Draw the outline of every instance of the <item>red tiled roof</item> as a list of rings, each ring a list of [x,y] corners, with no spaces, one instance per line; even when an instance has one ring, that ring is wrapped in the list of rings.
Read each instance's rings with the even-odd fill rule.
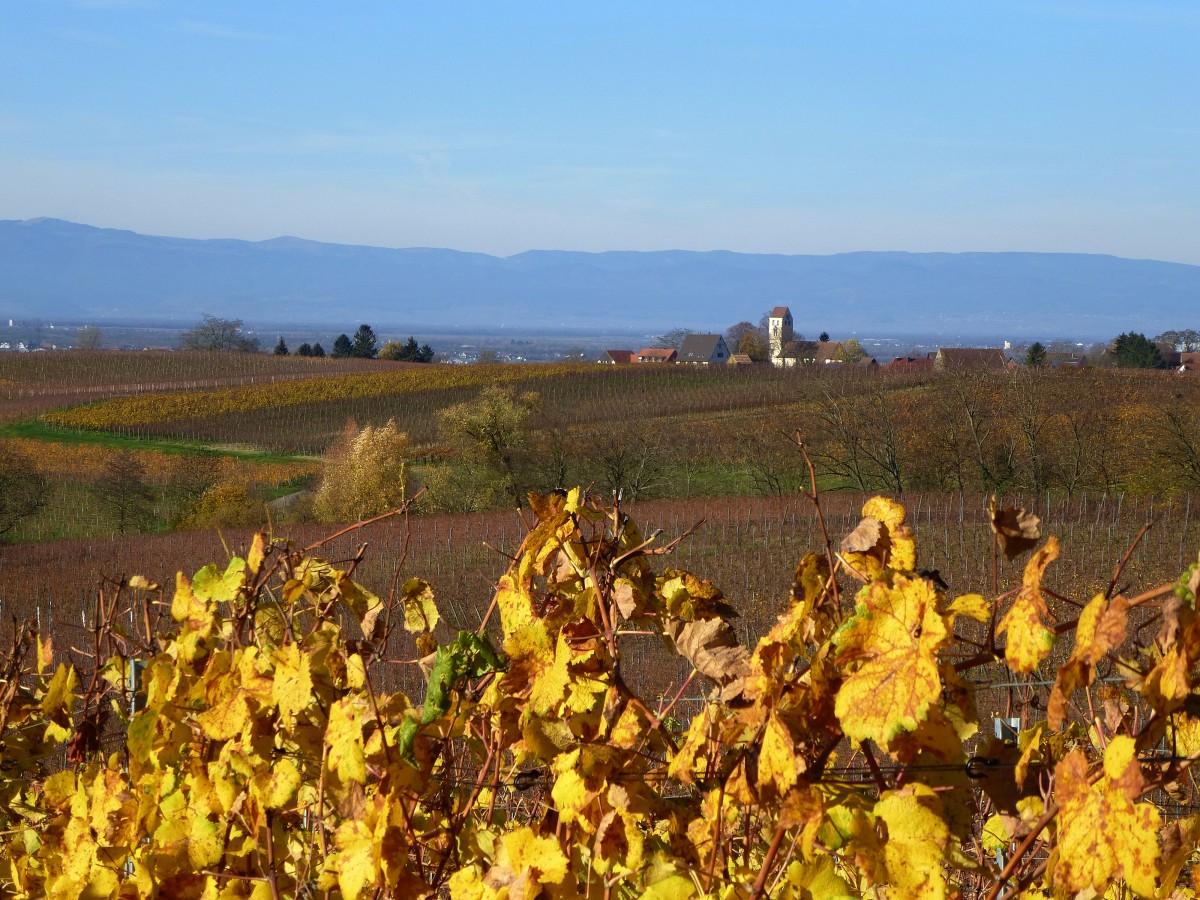
[[[629,364],[635,362],[635,356],[634,351],[628,350],[606,350],[605,355],[610,359],[612,363],[619,364]]]
[[[677,353],[675,349],[671,348],[644,348],[637,353],[636,358],[636,362],[653,362],[657,363],[672,362],[675,360]]]

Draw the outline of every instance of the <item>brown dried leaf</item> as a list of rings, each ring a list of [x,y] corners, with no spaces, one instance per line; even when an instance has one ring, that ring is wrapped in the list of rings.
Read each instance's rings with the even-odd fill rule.
[[[992,529],[996,535],[1000,548],[1007,560],[1011,561],[1021,554],[1032,549],[1040,538],[1040,520],[1038,516],[1023,508],[1006,507],[1002,509],[997,509],[995,497],[991,497],[989,505],[990,520]]]
[[[676,619],[669,620],[666,624],[666,631],[674,642],[678,652],[690,661],[700,673],[717,682],[722,687],[722,699],[727,701],[740,694],[749,671],[749,652],[745,646],[741,645],[728,622],[720,618],[713,618],[686,622]]]
[[[865,516],[853,532],[847,535],[841,542],[841,551],[848,553],[866,553],[873,550],[887,534],[881,521],[873,516]]]
[[[1195,619],[1195,614],[1185,601],[1174,595],[1169,595],[1164,601],[1162,607],[1162,624],[1156,638],[1159,647],[1165,651],[1176,644],[1180,631],[1188,626]],[[1196,577],[1200,577],[1199,569]]]

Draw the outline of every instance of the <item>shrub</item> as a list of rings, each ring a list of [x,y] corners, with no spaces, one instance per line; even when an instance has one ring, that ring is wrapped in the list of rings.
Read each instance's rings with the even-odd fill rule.
[[[184,528],[224,528],[258,526],[267,520],[263,503],[252,496],[250,491],[244,483],[223,481],[207,489],[197,498],[179,525]]]
[[[314,500],[315,513],[321,521],[349,521],[374,516],[401,505],[407,496],[406,478],[407,436],[398,431],[393,419],[381,427],[367,426],[361,429],[349,422],[341,438],[326,452],[320,486]]]

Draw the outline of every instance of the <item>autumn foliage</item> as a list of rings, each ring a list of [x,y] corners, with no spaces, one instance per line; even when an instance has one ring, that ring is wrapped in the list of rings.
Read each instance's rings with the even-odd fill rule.
[[[144,897],[647,898],[1001,897],[1192,896],[1190,860],[1200,840],[1200,816],[1167,817],[1195,803],[1189,768],[1200,758],[1200,712],[1191,696],[1200,643],[1200,562],[1174,583],[1131,597],[1120,593],[1121,569],[1088,600],[1052,596],[1042,579],[1061,551],[1027,512],[993,509],[997,556],[1031,554],[1020,586],[954,597],[920,569],[918,543],[901,504],[875,497],[852,532],[802,555],[777,623],[752,649],[738,640],[735,607],[710,580],[659,564],[673,546],[645,536],[621,509],[601,507],[576,490],[529,498],[538,519],[495,587],[491,609],[476,629],[444,623],[431,584],[401,576],[379,595],[355,582],[356,559],[336,564],[321,559],[322,543],[299,549],[258,534],[244,557],[179,578],[170,592],[135,576],[100,595],[90,669],[59,662],[49,639],[26,626],[0,665],[0,828],[7,858],[0,893],[16,897]],[[689,661],[694,673],[669,697],[642,698],[626,669],[626,647],[650,634]],[[1048,717],[1017,707],[1022,725],[1008,741],[995,738],[978,700],[1052,681]],[[379,667],[411,662],[426,674],[423,698],[378,690]],[[685,722],[679,698],[702,687],[709,699]],[[411,661],[388,656],[402,634]]]

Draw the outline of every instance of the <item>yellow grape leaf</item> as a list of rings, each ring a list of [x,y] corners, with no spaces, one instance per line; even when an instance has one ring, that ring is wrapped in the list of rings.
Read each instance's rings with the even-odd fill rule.
[[[182,572],[178,572],[176,591],[173,598],[171,610],[172,617],[175,621],[186,624],[192,630],[200,631],[211,627],[213,620],[213,612],[209,605],[195,595],[192,584]]]
[[[505,635],[511,635],[521,627],[530,623],[536,618],[533,596],[510,574],[502,575],[498,582],[495,602],[500,613],[502,630]]]
[[[135,575],[130,577],[127,581],[128,586],[133,589],[152,592],[160,590],[158,584],[141,575]]]
[[[950,841],[950,834],[943,817],[942,805],[936,793],[927,785],[915,783],[897,790],[886,791],[874,808],[875,815],[886,823],[888,839],[883,848],[888,875],[891,886],[887,893],[888,898],[943,898],[947,896],[943,867]]]
[[[433,588],[425,581],[418,578],[409,578],[403,585],[405,628],[410,633],[432,632],[439,622],[439,613],[435,603]]]
[[[587,781],[573,766],[577,763],[579,751],[575,750],[555,760],[555,768],[558,773],[551,792],[552,799],[562,821],[569,824],[574,822],[581,817],[581,813],[594,801],[601,791],[589,787]]]
[[[483,873],[481,867],[477,865],[468,865],[460,868],[450,877],[447,883],[450,894],[450,900],[496,900],[500,896],[498,892],[483,882]]]
[[[1022,585],[1011,607],[997,627],[997,634],[1007,633],[1005,653],[1007,663],[1014,672],[1032,673],[1053,648],[1055,634],[1045,624],[1050,614],[1041,592],[1041,582],[1047,567],[1059,556],[1060,548],[1057,539],[1052,536],[1031,558],[1025,568]]]
[[[906,511],[903,505],[893,499],[878,495],[867,500],[862,509],[862,516],[867,517],[874,517],[883,523],[887,528],[889,532],[895,532],[906,520]]]
[[[1110,601],[1102,594],[1097,594],[1081,612],[1076,631],[1075,644],[1070,658],[1059,670],[1048,702],[1047,719],[1051,729],[1059,729],[1066,717],[1069,701],[1075,690],[1091,685],[1095,674],[1094,667],[1111,650],[1125,642],[1127,617],[1129,603],[1124,597],[1118,596]]]
[[[342,600],[346,603],[358,621],[365,638],[371,641],[375,636],[375,627],[384,605],[380,598],[354,581],[346,573],[338,571],[337,576],[337,588]]]
[[[644,892],[639,896],[637,900],[689,900],[696,896],[696,886],[691,878],[681,874],[670,874],[648,886]]]
[[[1014,775],[1017,785],[1023,785],[1027,776],[1031,764],[1042,762],[1043,756],[1041,746],[1042,737],[1047,729],[1045,720],[1034,723],[1031,728],[1021,731],[1018,736],[1018,748],[1022,753],[1015,768]]]
[[[891,546],[887,561],[889,567],[900,572],[911,572],[915,570],[917,559],[916,541],[913,532],[906,526],[900,526],[890,533]]]
[[[1146,677],[1140,693],[1160,715],[1178,708],[1191,692],[1191,682],[1190,677],[1191,663],[1187,646],[1181,642],[1170,647]]]
[[[218,603],[223,602],[232,602],[245,583],[246,563],[241,558],[233,557],[222,574],[215,564],[209,564],[197,572],[192,580],[192,589],[196,597],[202,600]]]
[[[911,572],[916,566],[916,545],[911,530],[904,525],[906,513],[902,505],[888,498],[877,496],[867,501],[862,508],[862,519],[854,531],[843,539],[840,548],[846,563],[868,580],[879,578],[885,567],[904,572]]]
[[[986,852],[994,853],[998,850],[1007,850],[1009,845],[1014,839],[1008,824],[1014,817],[995,812],[984,824],[981,839],[981,845]]]
[[[362,736],[361,706],[357,705],[353,696],[346,696],[331,705],[325,735],[325,743],[328,747],[327,764],[329,770],[335,772],[343,782],[365,783],[367,775],[365,763],[365,754]]]
[[[525,825],[507,833],[501,839],[496,861],[486,877],[486,882],[504,885],[523,878],[538,884],[560,884],[567,877],[568,861],[558,841],[552,837],[537,836],[533,830]],[[533,891],[524,896],[538,896]]]
[[[60,663],[46,688],[40,704],[43,714],[55,721],[69,723],[70,708],[75,699],[76,673],[73,666]],[[69,732],[58,739],[65,738]]]
[[[1102,896],[1116,879],[1123,878],[1130,889],[1144,897],[1154,896],[1160,853],[1157,834],[1160,824],[1160,814],[1152,804],[1135,802],[1145,787],[1133,739],[1125,736],[1116,736],[1109,744],[1104,755],[1102,776],[1093,784],[1089,783],[1088,762],[1083,751],[1073,748],[1056,767],[1054,798],[1060,807],[1058,815],[1058,859],[1052,877],[1056,891],[1074,894],[1089,888]]]
[[[838,874],[833,855],[823,854],[810,862],[795,861],[789,865],[779,900],[849,900],[857,895],[848,883]]]
[[[901,732],[914,731],[926,717],[929,709],[940,697],[942,687],[936,655],[949,633],[944,619],[937,611],[937,594],[929,581],[897,574],[891,586],[883,582],[870,582],[859,593],[855,612],[832,638],[839,651],[837,662],[851,670],[836,695],[835,712],[846,734],[859,740],[871,738],[885,748]]]
[[[287,644],[278,648],[273,655],[275,668],[272,685],[272,702],[277,706],[285,724],[294,723],[296,716],[308,705],[313,695],[313,685],[311,671],[311,658],[296,644]]]
[[[558,637],[553,663],[533,675],[533,687],[529,697],[529,710],[532,714],[540,716],[551,716],[556,714],[559,706],[565,697],[570,679],[569,663],[572,657],[572,652],[561,632]],[[509,649],[506,642],[505,650]]]
[[[231,739],[241,734],[249,718],[250,713],[246,693],[235,685],[223,699],[214,706],[198,715],[197,722],[209,739],[218,741]]]
[[[783,796],[796,784],[798,776],[805,766],[802,760],[795,755],[796,743],[787,725],[776,712],[771,712],[764,730],[758,761],[757,785],[760,790],[772,785],[779,796]]]
[[[70,807],[78,789],[75,772],[71,769],[64,769],[48,777],[43,784],[42,789],[46,802],[51,808],[62,811]]]
[[[378,879],[378,851],[374,835],[366,821],[359,819],[347,819],[340,824],[335,834],[337,852],[328,862],[328,866],[336,871],[339,887],[346,900],[356,900],[366,888],[374,888]]]
[[[296,763],[288,757],[284,757],[254,778],[254,787],[264,807],[271,809],[282,808],[288,806],[297,793],[302,781],[302,775]]]
[[[1182,710],[1172,715],[1169,720],[1168,745],[1175,755],[1189,757],[1200,757],[1200,719],[1190,717]]]
[[[964,616],[986,624],[990,619],[992,614],[992,604],[980,594],[965,594],[954,599],[947,608],[947,614]]]
[[[266,552],[266,538],[265,534],[261,532],[257,532],[252,539],[252,544],[249,552],[247,556],[247,568],[252,577],[257,575],[265,558]]]

